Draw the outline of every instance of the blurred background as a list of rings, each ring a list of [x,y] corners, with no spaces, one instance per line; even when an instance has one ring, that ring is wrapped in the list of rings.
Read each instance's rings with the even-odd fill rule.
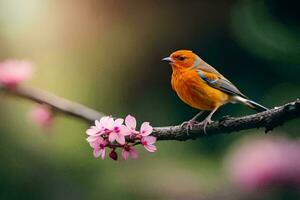
[[[32,80],[26,84],[84,104],[108,114],[123,117],[129,113],[137,117],[139,122],[150,121],[153,126],[176,125],[190,118],[198,112],[182,103],[170,87],[171,67],[160,60],[177,49],[191,49],[234,83],[249,97],[270,108],[286,103],[300,97],[300,18],[298,1],[276,0],[232,0],[212,1],[208,0],[190,1],[154,1],[54,0],[0,0],[0,61],[8,58],[25,59],[33,61],[35,74]],[[277,144],[283,141],[299,150],[298,138],[300,133],[299,120],[290,121],[267,135],[260,129],[184,142],[168,141],[158,143],[158,151],[152,155],[139,147],[139,160],[117,161],[95,159],[86,140],[85,130],[90,125],[81,121],[63,116],[57,116],[51,131],[44,133],[38,126],[27,119],[27,114],[35,105],[29,102],[0,94],[0,199],[216,199],[300,199],[299,181],[272,181],[249,185],[237,180],[239,175],[233,175],[235,167],[240,161],[231,158],[249,141],[256,150],[251,163],[270,163],[268,153],[261,161],[255,157],[260,154],[254,141],[273,141]],[[226,105],[213,118],[218,119],[224,115],[241,116],[254,112],[239,105]],[[299,168],[279,168],[280,172],[293,170],[298,171],[300,181]],[[245,173],[252,172],[253,168],[244,166]],[[300,166],[299,157],[291,165]],[[284,155],[272,158],[280,162]],[[249,149],[242,156],[246,161]]]

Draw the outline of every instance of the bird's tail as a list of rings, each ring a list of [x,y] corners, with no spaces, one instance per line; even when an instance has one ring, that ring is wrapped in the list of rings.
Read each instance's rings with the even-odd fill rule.
[[[235,96],[234,99],[235,102],[241,103],[257,111],[257,112],[261,112],[269,110],[269,109],[249,99],[244,98],[239,96]]]

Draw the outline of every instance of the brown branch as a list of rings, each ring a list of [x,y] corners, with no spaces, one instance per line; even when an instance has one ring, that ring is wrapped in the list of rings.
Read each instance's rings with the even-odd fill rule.
[[[195,139],[201,137],[227,133],[238,132],[238,131],[262,127],[265,128],[265,132],[271,131],[276,127],[280,126],[284,123],[293,119],[300,118],[300,100],[296,100],[282,106],[263,112],[241,117],[237,117],[235,118],[226,116],[219,120],[214,122],[206,127],[207,134],[204,133],[202,125],[197,126],[197,125],[192,128],[192,130],[187,133],[179,126],[161,127],[155,128],[154,135],[160,139],[158,140],[175,140],[184,141],[190,139]]]
[[[188,132],[183,128],[179,126],[159,127],[154,127],[153,135],[157,137],[158,140],[175,140],[184,141],[190,139],[195,139],[201,137],[235,132],[250,129],[263,127],[268,131],[283,124],[283,123],[293,119],[300,118],[300,101],[298,98],[297,100],[276,108],[263,112],[247,116],[234,118],[227,116],[207,126],[207,134],[205,134],[201,125],[196,125]],[[73,116],[84,120],[90,123],[95,122],[93,121],[100,118],[105,115],[101,113],[80,104],[72,102],[63,98],[56,96],[44,91],[27,87],[19,87],[13,90],[9,90],[0,86],[0,90],[12,95],[40,103],[46,104],[50,106],[55,110],[67,115]]]
[[[78,103],[73,102],[63,98],[56,96],[45,91],[33,88],[27,87],[20,87],[13,89],[6,89],[0,85],[0,91],[2,90],[3,91],[14,96],[20,97],[24,99],[30,100],[38,103],[45,104],[49,105],[54,111],[58,111],[64,114],[76,117],[84,120],[88,122],[92,122],[96,119],[98,119],[104,116],[104,114]]]

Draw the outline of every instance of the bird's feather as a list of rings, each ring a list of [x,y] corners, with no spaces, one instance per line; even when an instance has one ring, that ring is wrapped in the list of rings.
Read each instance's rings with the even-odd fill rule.
[[[216,89],[220,90],[229,94],[234,95],[240,96],[245,98],[248,99],[248,97],[243,94],[239,91],[237,87],[224,77],[223,76],[219,74],[215,74],[203,71],[198,69],[197,72],[202,80],[206,82],[207,84]]]
[[[216,74],[221,75],[216,69],[207,63],[202,60],[202,63],[201,64],[197,66],[197,68],[205,72],[212,73]]]

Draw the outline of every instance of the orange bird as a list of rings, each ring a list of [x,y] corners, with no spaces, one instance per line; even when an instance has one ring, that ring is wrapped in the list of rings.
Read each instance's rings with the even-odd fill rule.
[[[181,126],[186,125],[188,131],[192,126],[192,125],[197,123],[196,119],[205,111],[210,111],[210,114],[199,124],[203,124],[204,128],[204,132],[206,132],[206,126],[212,122],[211,117],[218,109],[221,106],[228,103],[240,103],[260,112],[268,110],[267,108],[251,100],[237,89],[238,88],[215,69],[190,50],[178,50],[162,60],[169,62],[172,67],[172,79],[171,81],[172,87],[176,92],[180,99],[193,108],[200,110],[200,112],[190,120],[188,122],[184,122]]]

